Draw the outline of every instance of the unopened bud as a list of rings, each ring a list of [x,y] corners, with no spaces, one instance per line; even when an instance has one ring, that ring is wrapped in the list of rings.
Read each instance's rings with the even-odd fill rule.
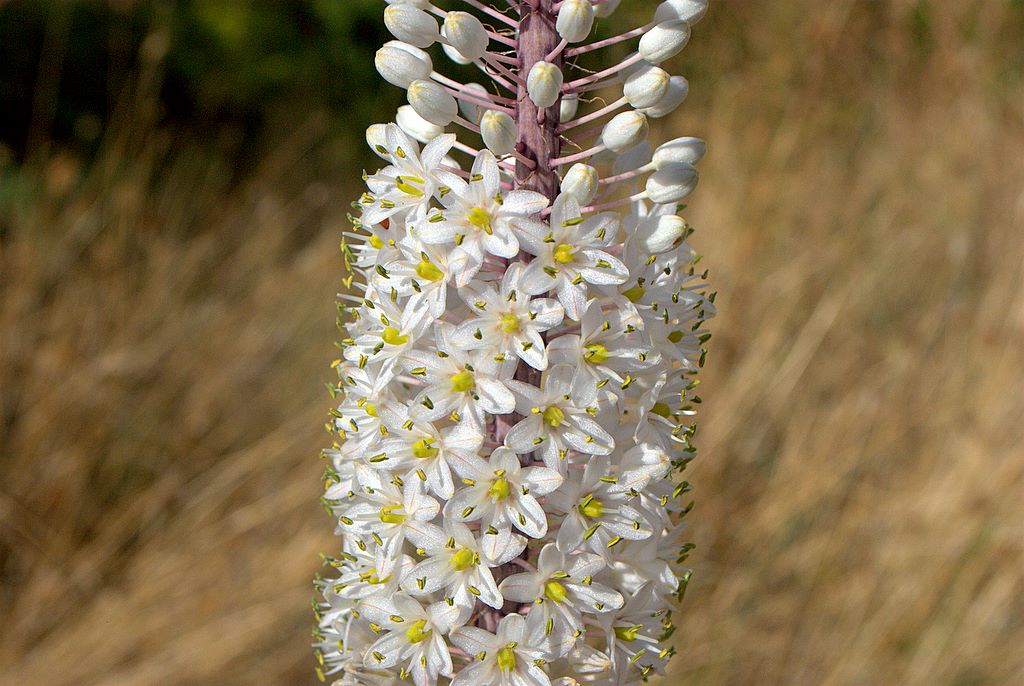
[[[456,101],[452,95],[440,85],[434,82],[420,79],[412,82],[408,88],[407,95],[408,102],[419,115],[426,120],[439,126],[444,126],[450,123],[458,114],[458,107]]]
[[[653,64],[658,64],[678,54],[686,45],[690,37],[690,25],[683,20],[669,20],[658,24],[648,32],[641,37],[639,44],[639,53],[644,60]]]
[[[561,38],[571,43],[582,41],[588,36],[592,28],[594,20],[594,8],[589,0],[564,0],[559,10],[556,22],[556,29]]]
[[[517,131],[514,119],[506,113],[488,109],[481,118],[480,123],[481,135],[485,145],[494,155],[507,155],[513,151],[517,135]]]
[[[397,109],[395,122],[403,132],[421,143],[427,143],[444,133],[444,128],[424,119],[409,105],[403,105]]]
[[[457,99],[458,107],[461,114],[466,120],[477,124],[487,107],[465,99]],[[490,102],[491,98],[489,93],[483,85],[476,83],[466,83],[465,88],[471,92],[475,100]]]
[[[563,97],[560,102],[560,123],[566,123],[574,118],[578,109],[579,102],[577,96],[571,94]]]
[[[599,174],[595,168],[587,164],[576,163],[566,173],[561,182],[561,192],[566,193],[574,197],[581,206],[589,205],[595,199],[598,189]]]
[[[439,39],[438,25],[435,19],[422,9],[407,3],[389,5],[384,11],[384,17],[385,25],[392,34],[401,41],[419,48],[427,48]]]
[[[653,202],[659,204],[675,203],[686,197],[696,187],[698,180],[697,170],[691,164],[681,163],[666,166],[654,172],[648,177],[645,187],[648,197]]]
[[[601,135],[601,141],[608,149],[614,152],[621,152],[632,148],[645,140],[649,129],[647,119],[642,113],[635,111],[621,113],[612,118],[605,126]]]
[[[645,65],[630,73],[627,77],[623,89],[623,95],[632,107],[639,109],[655,106],[667,93],[670,81],[670,76],[664,69],[651,65]]]
[[[689,87],[688,82],[684,77],[677,75],[671,77],[668,90],[664,97],[655,106],[642,110],[649,118],[658,118],[663,117],[672,112],[685,100],[688,94]]]
[[[685,220],[675,215],[662,215],[649,218],[640,224],[637,228],[635,237],[644,252],[652,254],[658,254],[666,252],[671,249],[685,236],[688,226]]]
[[[601,4],[597,5],[595,8],[595,15],[599,18],[605,18],[611,15],[620,4],[621,0],[606,0]]]
[[[557,66],[548,62],[538,61],[530,70],[527,80],[527,91],[530,98],[537,107],[542,109],[551,106],[557,101],[563,81],[563,75]]]
[[[425,51],[400,41],[388,41],[375,53],[375,66],[382,77],[390,83],[401,88],[407,88],[413,80],[428,78],[433,69],[431,58]]]
[[[449,11],[443,23],[441,33],[453,48],[466,59],[472,61],[478,60],[486,53],[489,40],[487,32],[480,20],[467,12],[457,11]]]
[[[708,0],[665,0],[655,9],[654,21],[659,22],[670,20],[680,20],[685,21],[692,25],[696,23],[706,14],[708,7]]]
[[[702,159],[706,151],[705,143],[702,139],[691,137],[680,137],[667,142],[658,147],[653,156],[653,163],[657,169],[673,164],[684,163],[694,165]]]

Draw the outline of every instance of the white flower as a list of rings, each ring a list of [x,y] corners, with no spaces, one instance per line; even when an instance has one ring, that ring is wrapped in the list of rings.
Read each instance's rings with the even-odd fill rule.
[[[453,668],[450,652],[443,636],[450,631],[452,617],[450,609],[444,602],[436,603],[426,608],[405,594],[396,593],[388,597],[376,596],[363,600],[358,607],[360,614],[379,628],[383,635],[367,648],[363,659],[367,667],[385,669],[398,665],[403,665],[400,678],[405,679],[407,675],[411,675],[416,686],[428,686],[435,683],[438,675],[451,676]]]
[[[545,655],[526,634],[526,621],[520,614],[509,614],[501,619],[498,625],[496,635],[473,626],[464,626],[452,633],[451,638],[453,643],[475,659],[469,666],[460,671],[452,682],[452,686],[550,686],[550,680],[538,663],[542,663]]]
[[[438,167],[456,140],[454,136],[439,136],[426,145],[421,154],[418,144],[396,125],[392,124],[387,126],[385,133],[387,154],[392,164],[366,179],[370,191],[359,203],[364,206],[361,220],[364,225],[376,224],[400,212],[418,209],[425,210],[437,185],[435,174]]]
[[[624,605],[622,595],[594,579],[606,566],[600,556],[584,553],[567,556],[550,543],[540,551],[536,571],[512,575],[501,582],[500,589],[504,597],[517,602],[532,603],[527,622],[531,635],[543,636],[544,648],[560,656],[564,655],[584,636],[585,630],[582,614],[598,614],[616,609]]]
[[[457,468],[467,484],[452,496],[445,507],[445,517],[464,522],[480,520],[488,529],[501,530],[514,527],[531,538],[542,538],[548,531],[547,516],[535,497],[547,495],[559,486],[563,479],[557,471],[543,467],[522,468],[517,457],[508,448],[500,447],[494,450],[487,461],[471,457],[464,457]]]
[[[515,409],[515,399],[507,385],[515,367],[506,361],[495,361],[494,355],[485,350],[467,351],[455,344],[455,330],[448,324],[440,323],[434,326],[437,352],[411,351],[405,355],[403,362],[411,375],[422,380],[423,387],[413,400],[412,416],[431,422],[447,416],[456,421],[469,421],[479,428],[485,426],[485,414],[507,414]]]
[[[446,209],[428,215],[418,223],[415,233],[426,244],[455,245],[448,263],[459,266],[454,274],[456,286],[464,287],[483,265],[485,253],[505,258],[514,257],[520,249],[516,229],[521,221],[543,210],[549,202],[541,194],[530,191],[513,191],[503,194],[500,185],[500,175],[496,159],[490,151],[484,150],[476,157],[468,183],[454,176],[450,177],[447,182],[450,189],[439,198]]]
[[[558,549],[566,553],[584,547],[608,559],[612,548],[623,540],[641,540],[652,535],[651,527],[640,510],[631,504],[634,496],[617,484],[618,478],[611,474],[608,456],[590,458],[582,472],[570,470],[569,477],[557,491],[549,495],[550,510],[563,516],[556,540]]]
[[[486,349],[500,355],[505,353],[514,354],[535,369],[542,370],[547,368],[548,359],[541,333],[560,324],[564,316],[563,308],[557,301],[545,298],[531,298],[522,289],[523,267],[520,263],[509,266],[497,289],[493,285],[479,281],[472,282],[460,293],[475,316],[464,321],[455,331],[454,343],[467,349]]]
[[[539,227],[534,224],[526,225],[521,233],[523,248],[537,257],[527,265],[522,280],[522,288],[535,296],[555,290],[568,318],[578,321],[584,309],[587,297],[584,283],[599,285],[621,284],[628,278],[628,271],[624,264],[605,249],[617,238],[619,223],[615,215],[607,213],[587,218],[582,217],[577,200],[570,195],[562,194],[556,200],[552,208],[549,227]]]
[[[408,571],[402,582],[403,589],[414,595],[427,595],[441,590],[445,598],[460,609],[457,625],[466,621],[477,601],[499,610],[505,602],[497,587],[491,569],[516,557],[524,548],[525,540],[510,533],[500,534],[484,534],[479,540],[465,524],[448,520],[443,528],[429,524],[419,528],[412,539],[426,559]]]
[[[596,390],[586,395],[572,395],[573,368],[567,365],[559,365],[548,370],[543,376],[541,388],[514,380],[506,383],[516,396],[517,410],[524,418],[511,428],[505,438],[505,444],[517,453],[539,452],[548,467],[564,473],[570,449],[588,455],[607,455],[614,447],[613,437],[590,416],[597,410],[585,404],[595,401]],[[585,403],[581,408],[577,403]]]
[[[670,653],[661,645],[661,637],[667,629],[668,609],[658,596],[654,584],[647,584],[629,596],[625,604],[614,612],[599,616],[598,621],[606,635],[615,675],[623,681],[627,672],[633,671],[645,678],[657,673],[661,675]]]

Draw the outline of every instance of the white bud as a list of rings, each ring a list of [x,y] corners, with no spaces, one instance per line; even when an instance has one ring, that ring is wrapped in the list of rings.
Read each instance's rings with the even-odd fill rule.
[[[605,18],[611,15],[620,4],[621,0],[606,0],[603,3],[595,7],[595,13],[598,18]]]
[[[482,106],[468,100],[461,99],[457,99],[458,108],[462,116],[467,120],[474,123],[478,123],[483,113],[488,107]],[[466,83],[465,88],[471,91],[475,99],[490,102],[491,98],[489,93],[483,85],[476,83]]]
[[[560,123],[566,123],[574,118],[578,109],[579,102],[577,95],[571,94],[563,97],[560,102]]]
[[[652,150],[649,142],[645,140],[638,145],[624,152],[616,154],[612,153],[610,154],[612,165],[612,174],[616,175],[632,171],[648,164],[651,160]]]
[[[658,118],[663,117],[672,112],[685,100],[688,94],[689,87],[688,82],[684,77],[677,75],[671,77],[668,91],[662,99],[654,106],[643,110],[646,115],[651,118]]]
[[[696,23],[706,14],[708,7],[708,0],[665,0],[655,9],[654,21],[659,22],[670,20],[683,20],[692,25]]]
[[[653,64],[657,64],[676,55],[685,47],[690,37],[690,25],[683,20],[670,20],[660,23],[641,37],[639,44],[639,52],[643,59]]]
[[[454,48],[447,44],[442,42],[441,45],[444,52],[449,59],[453,62],[460,65],[468,65],[473,63],[472,61],[466,58]]]
[[[527,80],[527,89],[529,97],[538,108],[544,108],[549,107],[557,101],[563,81],[563,75],[557,66],[548,62],[538,61],[530,70]]]
[[[648,177],[645,187],[648,197],[653,202],[659,204],[675,203],[686,197],[696,187],[698,180],[697,170],[690,164],[680,163],[666,166],[654,172]]]
[[[408,88],[407,95],[408,102],[419,115],[428,121],[439,126],[444,126],[450,123],[458,114],[458,108],[455,98],[440,85],[434,82],[420,79],[412,82]]]
[[[471,14],[460,11],[449,11],[442,25],[442,34],[454,49],[466,59],[472,61],[480,59],[486,52],[489,40],[486,30],[480,20]]]
[[[568,170],[562,180],[560,188],[562,193],[566,193],[574,197],[581,206],[589,205],[595,199],[598,189],[599,174],[595,168],[587,164],[577,163]]]
[[[647,119],[642,113],[635,111],[621,113],[612,118],[605,126],[601,135],[601,141],[608,149],[614,152],[621,152],[632,148],[645,140],[649,129]]]
[[[507,155],[513,151],[517,135],[517,131],[514,119],[506,113],[488,109],[481,118],[480,123],[481,135],[485,145],[495,155]]]
[[[436,42],[439,36],[437,21],[423,10],[411,4],[405,3],[389,5],[384,11],[384,19],[386,27],[399,40],[419,48],[426,48]]]
[[[592,28],[594,20],[594,9],[589,0],[564,0],[559,10],[556,22],[556,30],[563,39],[571,43],[582,41],[588,36]]]
[[[444,133],[444,128],[424,119],[409,105],[402,105],[397,112],[395,122],[407,135],[422,143],[427,143]]]
[[[657,169],[673,164],[684,163],[694,165],[702,159],[706,151],[705,143],[702,139],[691,137],[680,137],[667,142],[658,147],[653,156],[653,163]]]
[[[401,88],[407,88],[413,80],[428,78],[433,68],[431,60],[428,53],[415,47],[399,41],[389,41],[378,50],[375,56],[375,66],[382,77],[390,83]]]
[[[623,89],[623,94],[632,107],[639,109],[655,106],[667,93],[670,81],[670,76],[664,69],[651,65],[644,65],[628,74]]]
[[[660,215],[646,220],[638,226],[635,235],[644,252],[652,254],[658,254],[666,252],[674,247],[686,234],[688,226],[685,220],[675,215]]]
[[[384,159],[388,159],[386,145],[386,124],[374,124],[366,129],[366,141],[371,150]]]

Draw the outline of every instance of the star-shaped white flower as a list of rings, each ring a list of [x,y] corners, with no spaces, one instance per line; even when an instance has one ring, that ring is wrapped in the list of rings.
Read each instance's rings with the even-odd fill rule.
[[[550,686],[550,679],[540,666],[545,658],[544,652],[527,636],[525,619],[520,614],[509,614],[502,618],[498,625],[496,635],[471,625],[462,627],[452,633],[451,639],[454,644],[475,658],[475,662],[460,670],[450,686]]]
[[[509,265],[497,289],[493,284],[475,280],[459,292],[475,316],[468,319],[457,327],[454,336],[455,342],[468,349],[485,349],[493,353],[512,353],[537,370],[547,369],[548,357],[541,334],[562,322],[564,315],[562,306],[555,300],[546,298],[530,298],[520,287],[524,267],[521,263]]]
[[[445,506],[445,516],[463,522],[480,520],[483,526],[499,530],[514,527],[532,538],[540,538],[547,534],[548,526],[547,518],[536,497],[548,494],[559,486],[563,479],[557,471],[544,467],[521,467],[519,460],[512,451],[504,447],[497,447],[486,461],[475,457],[461,460],[456,468],[463,475],[466,486],[458,490]]]
[[[485,253],[504,258],[514,257],[519,251],[520,244],[517,236],[520,224],[548,206],[548,200],[541,194],[533,191],[517,190],[502,194],[501,176],[496,159],[490,151],[483,150],[473,163],[469,183],[452,175],[446,176],[448,189],[441,189],[440,199],[445,209],[432,211],[418,222],[414,233],[423,243],[454,246],[450,260],[457,286],[463,287],[477,274],[484,262]]]
[[[563,193],[554,202],[548,226],[532,223],[524,225],[521,235],[521,246],[536,257],[527,265],[521,287],[534,296],[554,290],[568,317],[577,322],[582,315],[587,301],[587,292],[583,282],[596,285],[613,285],[625,282],[629,275],[627,267],[606,249],[614,242],[619,229],[619,221],[615,214],[605,213],[586,218],[581,215],[579,204],[574,197]]]
[[[588,455],[607,455],[614,447],[612,436],[599,425],[592,415],[597,410],[586,404],[594,401],[597,389],[591,389],[589,397],[574,396],[572,390],[573,368],[567,365],[557,365],[544,372],[541,388],[518,381],[510,381],[506,384],[516,396],[516,410],[524,418],[511,428],[505,438],[505,444],[518,454],[539,451],[546,466],[564,473],[566,468],[565,462],[571,449]]]
[[[370,668],[385,669],[401,665],[400,679],[411,675],[416,686],[431,686],[437,683],[438,675],[452,676],[453,667],[450,652],[443,636],[451,630],[452,610],[445,602],[435,603],[425,608],[417,601],[402,592],[386,596],[373,596],[362,601],[358,606],[359,613],[372,624],[381,635],[364,653],[364,664]]]

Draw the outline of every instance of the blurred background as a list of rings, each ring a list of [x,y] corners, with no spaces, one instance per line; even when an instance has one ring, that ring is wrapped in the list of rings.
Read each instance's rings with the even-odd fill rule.
[[[333,301],[343,277],[338,241],[363,168],[374,164],[364,147],[363,128],[389,117],[404,95],[377,79],[371,55],[385,39],[377,0],[6,0],[0,6],[0,680],[4,686],[287,685],[313,683],[311,579],[334,544],[330,522],[317,503],[336,318]],[[691,99],[655,133],[707,138],[701,185],[686,213],[720,296],[704,384],[699,460],[690,469],[698,504],[690,518],[695,573],[682,609],[672,684],[1009,685],[1024,681],[1024,5],[1020,0],[716,0],[674,69],[690,78]],[[625,2],[620,27],[644,22],[655,1]]]

